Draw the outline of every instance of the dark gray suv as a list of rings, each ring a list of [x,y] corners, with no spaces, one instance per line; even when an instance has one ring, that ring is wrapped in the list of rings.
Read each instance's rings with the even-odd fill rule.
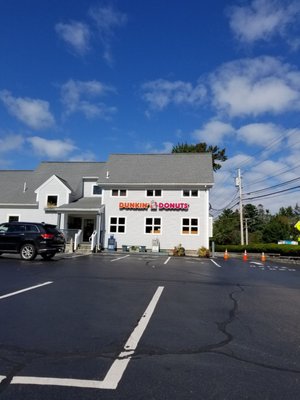
[[[0,255],[3,253],[19,253],[22,259],[27,260],[33,260],[39,253],[45,260],[53,258],[56,253],[65,251],[65,239],[63,234],[53,225],[44,223],[22,222],[9,222],[0,224]]]

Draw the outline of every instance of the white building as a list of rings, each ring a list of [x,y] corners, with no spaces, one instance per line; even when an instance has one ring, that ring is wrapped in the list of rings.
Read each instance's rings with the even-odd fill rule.
[[[0,223],[12,220],[27,221],[42,221],[55,224],[73,238],[76,233],[76,243],[93,241],[91,245],[97,249],[107,248],[109,239],[112,235],[119,249],[123,246],[144,246],[148,249],[152,249],[153,239],[158,239],[161,249],[170,249],[180,244],[188,250],[196,250],[203,246],[208,248],[211,231],[211,220],[209,216],[209,191],[213,185],[213,175],[211,154],[206,153],[183,153],[179,154],[115,154],[110,156],[107,162],[42,162],[35,171],[0,171]]]

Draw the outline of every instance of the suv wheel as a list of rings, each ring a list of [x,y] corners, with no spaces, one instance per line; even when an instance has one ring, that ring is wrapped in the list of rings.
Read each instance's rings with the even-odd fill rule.
[[[41,255],[44,260],[48,260],[52,259],[55,255],[55,253],[43,253],[45,254],[41,254]]]
[[[36,249],[34,245],[30,243],[27,243],[22,246],[20,250],[20,255],[23,260],[28,260],[28,261],[32,260],[36,257],[37,253]]]

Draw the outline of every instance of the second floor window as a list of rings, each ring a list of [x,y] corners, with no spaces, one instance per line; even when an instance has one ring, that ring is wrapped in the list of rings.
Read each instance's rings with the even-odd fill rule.
[[[184,191],[182,193],[183,197],[198,197],[198,190],[194,189],[196,190],[192,189],[194,190],[182,190]]]
[[[93,195],[102,195],[102,188],[99,186],[98,185],[94,185],[93,188]]]
[[[126,197],[127,195],[127,190],[125,189],[112,189],[111,194],[114,197]]]
[[[149,197],[161,197],[162,195],[162,190],[160,189],[150,189],[146,190],[146,196]]]
[[[47,200],[47,208],[56,207],[57,207],[58,203],[58,196],[56,195],[48,195]]]

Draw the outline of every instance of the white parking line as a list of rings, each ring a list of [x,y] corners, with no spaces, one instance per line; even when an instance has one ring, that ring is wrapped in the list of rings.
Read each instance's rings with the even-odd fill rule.
[[[124,255],[126,256],[116,258],[116,259],[111,260],[111,262],[112,262],[126,258],[130,256],[131,255]]]
[[[217,267],[221,268],[223,267],[214,261],[215,260],[210,259],[210,261],[214,263]]]
[[[86,388],[109,389],[116,389],[129,363],[146,328],[155,309],[164,288],[165,287],[158,287],[147,308],[143,314],[135,328],[128,339],[122,351],[112,365],[106,375],[103,381],[70,379],[60,378],[39,377],[23,376],[16,376],[11,380],[11,384],[49,385],[56,386],[66,386]],[[0,376],[0,383],[7,378],[5,376]]]
[[[51,281],[50,281],[37,285],[23,289],[4,295],[0,296],[0,300],[6,298],[28,291],[33,290],[40,287],[54,283]]]
[[[171,257],[168,257],[166,261],[163,263],[166,264],[170,261]]]

